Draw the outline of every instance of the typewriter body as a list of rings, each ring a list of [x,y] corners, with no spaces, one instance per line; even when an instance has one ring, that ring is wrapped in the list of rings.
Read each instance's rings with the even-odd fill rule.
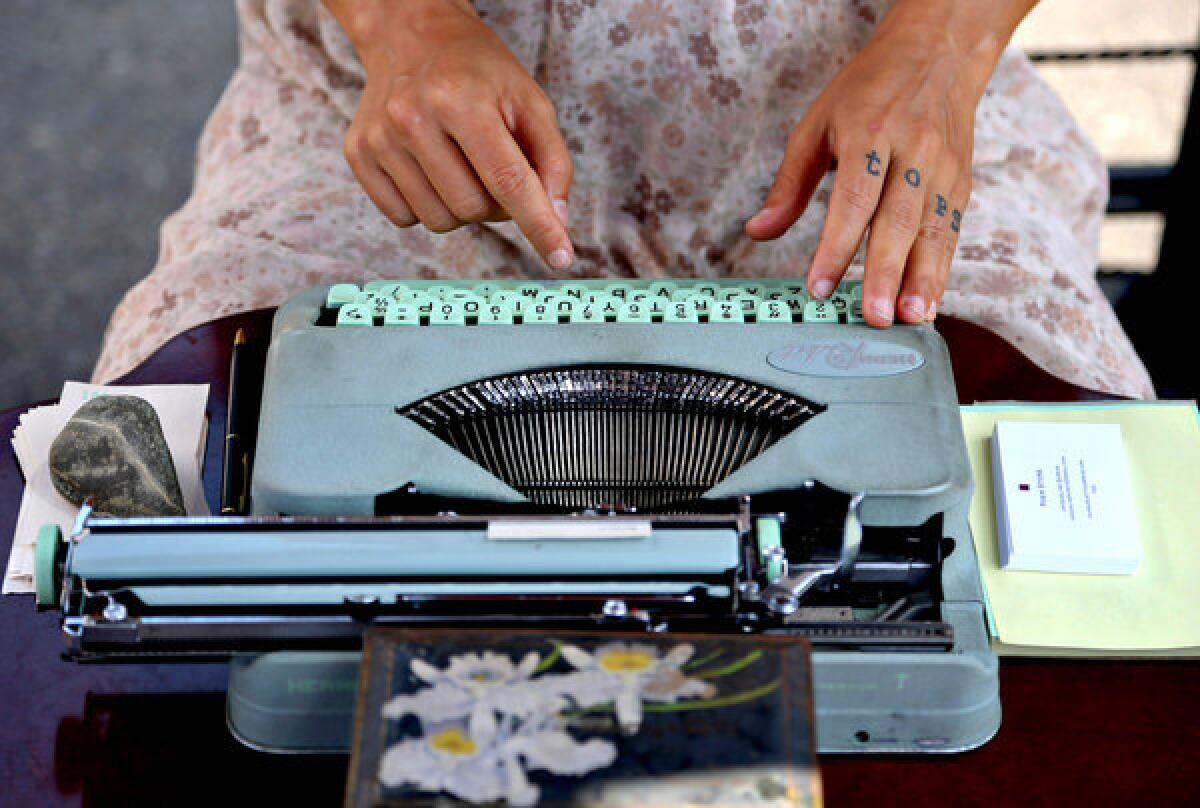
[[[859,290],[845,285],[831,301],[814,301],[786,281],[461,283],[407,282],[314,288],[278,309],[267,359],[252,479],[252,512],[243,518],[90,520],[73,537],[57,570],[70,652],[84,661],[232,654],[229,720],[236,735],[256,746],[294,750],[337,748],[347,737],[361,632],[369,625],[471,626],[793,634],[812,641],[818,748],[828,752],[951,752],[986,743],[1000,725],[996,662],[989,646],[967,512],[972,487],[946,346],[928,325],[873,330],[862,323]]]

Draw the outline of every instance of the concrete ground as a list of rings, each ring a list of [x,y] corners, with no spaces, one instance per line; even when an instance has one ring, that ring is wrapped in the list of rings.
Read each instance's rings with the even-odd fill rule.
[[[0,342],[0,408],[55,395],[64,379],[88,378],[108,314],[127,288],[153,267],[159,222],[185,199],[190,185],[195,138],[236,62],[236,29],[231,0],[3,0],[0,4],[0,48],[6,67],[0,74]],[[1111,162],[1172,162],[1177,148],[1192,67],[1187,59],[1141,65],[1049,65],[1043,70]],[[1021,46],[1038,49],[1194,44],[1200,25],[1200,4],[1190,0],[1044,0],[1016,36]],[[1115,222],[1104,230],[1104,263],[1137,268],[1154,266],[1161,224],[1153,216]]]

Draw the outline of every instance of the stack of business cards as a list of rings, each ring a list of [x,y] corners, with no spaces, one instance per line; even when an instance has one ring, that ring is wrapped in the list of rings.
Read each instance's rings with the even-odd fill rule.
[[[1100,574],[1132,574],[1138,569],[1142,556],[1132,488],[1119,425],[1021,422],[997,422],[991,442],[1000,566],[1008,570]]]

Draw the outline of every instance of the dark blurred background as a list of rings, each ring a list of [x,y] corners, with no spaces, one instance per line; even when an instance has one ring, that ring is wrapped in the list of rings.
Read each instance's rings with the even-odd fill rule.
[[[197,136],[237,62],[236,19],[232,0],[0,0],[0,249],[0,408],[56,396],[64,379],[89,379],[109,313],[127,289],[151,269],[157,254],[159,223],[185,200],[190,187]]]
[[[190,186],[196,138],[237,61],[234,0],[0,0],[0,209],[0,408],[57,395],[63,379],[88,379],[108,315],[126,289],[153,268],[161,220],[185,200]],[[1101,242],[1102,282],[1165,395],[1196,396],[1197,363],[1178,349],[1194,341],[1179,302],[1195,271],[1188,219],[1196,186],[1195,146],[1178,163],[1193,83],[1200,3],[1190,0],[1044,0],[1017,34],[1016,43],[1030,52],[1113,166],[1116,197]],[[1193,120],[1191,141],[1200,147]]]

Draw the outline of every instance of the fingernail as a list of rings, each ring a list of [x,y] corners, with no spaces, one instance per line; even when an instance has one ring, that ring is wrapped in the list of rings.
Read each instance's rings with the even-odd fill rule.
[[[547,257],[548,264],[555,270],[564,270],[571,266],[572,260],[571,252],[566,248],[557,248],[550,253]]]
[[[927,321],[932,322],[934,321],[937,315],[938,305],[937,301],[933,301],[929,304],[928,311],[926,317]]]
[[[749,219],[746,223],[748,226],[765,219],[768,215],[771,209],[769,208],[763,208]]]
[[[882,299],[874,302],[871,306],[872,311],[878,318],[890,323],[893,317],[893,305],[891,301],[886,299]]]
[[[564,226],[566,226],[568,222],[568,211],[567,202],[562,199],[556,199],[552,201],[552,206],[556,215]]]
[[[910,296],[902,299],[900,305],[907,317],[914,321],[920,321],[925,319],[927,308],[923,301],[920,297]]]
[[[830,279],[823,278],[815,281],[812,286],[812,291],[815,297],[823,299],[829,297],[832,293],[834,289],[834,284]]]

